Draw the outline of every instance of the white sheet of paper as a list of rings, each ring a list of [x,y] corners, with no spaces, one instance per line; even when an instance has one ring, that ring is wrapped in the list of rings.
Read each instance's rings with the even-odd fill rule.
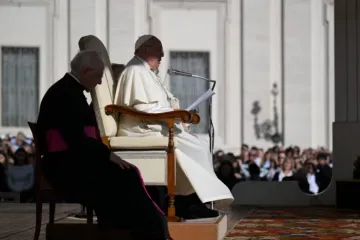
[[[211,97],[216,93],[214,92],[210,89],[204,93],[185,110],[190,111],[194,109],[200,105],[200,104]]]

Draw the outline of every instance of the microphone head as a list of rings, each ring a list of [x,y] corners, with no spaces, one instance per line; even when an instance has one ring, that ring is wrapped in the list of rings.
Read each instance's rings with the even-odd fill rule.
[[[167,74],[172,75],[173,75],[173,69],[168,69],[167,72]]]

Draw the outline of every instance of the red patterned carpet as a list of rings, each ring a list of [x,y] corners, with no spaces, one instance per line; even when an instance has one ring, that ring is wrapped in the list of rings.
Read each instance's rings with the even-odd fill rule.
[[[236,223],[232,230],[229,231],[225,240],[299,240],[311,239],[332,240],[360,240],[360,217],[358,213],[338,211],[332,208],[325,209],[313,208],[284,208],[280,209],[257,209],[253,211],[246,217]]]

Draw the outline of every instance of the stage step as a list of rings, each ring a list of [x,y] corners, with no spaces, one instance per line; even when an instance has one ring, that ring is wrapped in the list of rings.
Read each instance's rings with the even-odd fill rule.
[[[77,223],[57,223],[52,225],[48,224],[46,227],[46,240],[80,240],[78,239],[86,240],[110,240],[114,239],[129,240],[133,239],[130,234],[130,232],[113,230],[105,233],[105,232],[99,230],[96,224],[91,225],[81,222]],[[227,219],[226,215],[222,215],[211,221],[203,221],[199,220],[195,221],[188,221],[176,223],[169,222],[169,228],[171,236],[176,240],[221,240],[225,237],[227,229]]]
[[[169,228],[171,236],[176,240],[221,240],[225,237],[227,230],[227,215],[220,215],[216,220],[210,221],[188,221],[176,223],[170,222],[169,224]]]
[[[54,224],[47,224],[46,229],[46,240],[110,240],[114,239],[119,240],[119,239],[124,240],[133,240],[129,232],[123,231],[113,231],[104,232],[99,230],[97,224],[90,225],[83,223],[58,223]]]

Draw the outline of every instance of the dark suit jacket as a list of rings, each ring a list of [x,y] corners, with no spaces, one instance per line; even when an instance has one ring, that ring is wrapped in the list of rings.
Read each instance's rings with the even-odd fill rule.
[[[84,89],[82,85],[78,82],[69,74],[65,74],[65,76],[49,88],[42,100],[37,124],[38,128],[39,140],[42,152],[44,153],[42,160],[43,173],[50,183],[56,188],[66,191],[75,191],[82,188],[81,186],[96,185],[96,176],[86,176],[87,171],[82,169],[96,169],[99,159],[105,161],[109,159],[110,153],[110,149],[99,140],[86,135],[84,131],[84,126],[90,126],[97,127],[96,121],[93,110],[87,102],[83,93]],[[57,152],[47,152],[46,134],[49,129],[55,129],[59,131],[62,138],[69,148],[68,150]]]
[[[93,109],[89,106],[83,93],[84,89],[82,85],[75,80],[71,75],[65,73],[65,76],[53,85],[46,93],[41,102],[37,125],[38,126],[39,140],[41,144],[43,152],[47,153],[46,144],[46,132],[51,129],[55,129],[59,130],[63,138],[72,152],[82,152],[86,150],[88,152],[100,152],[104,157],[108,157],[111,151],[100,141],[85,135],[84,130],[84,126],[92,126],[97,127],[96,120],[94,117]]]

